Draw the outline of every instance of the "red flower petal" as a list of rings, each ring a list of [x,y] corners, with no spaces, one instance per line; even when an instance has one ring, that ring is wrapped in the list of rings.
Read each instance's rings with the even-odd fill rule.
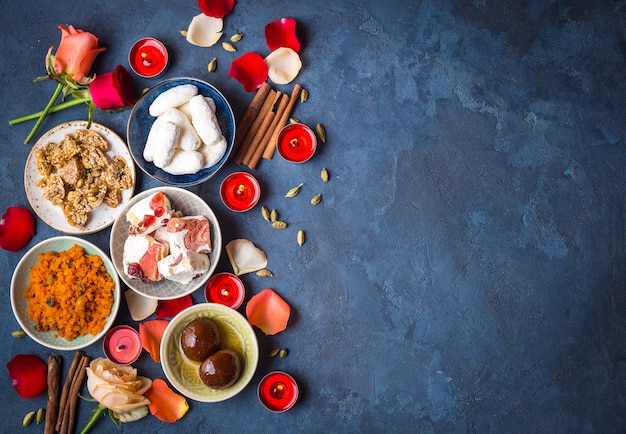
[[[47,367],[46,363],[36,356],[28,354],[17,354],[6,364],[13,386],[21,398],[33,398],[39,395],[47,389]]]
[[[172,390],[163,379],[153,379],[151,388],[143,395],[150,400],[149,408],[152,415],[165,422],[173,423],[184,416],[189,408],[189,406],[185,398]]]
[[[97,107],[103,110],[114,110],[134,105],[135,101],[134,91],[132,79],[127,70],[119,64],[114,71],[97,76],[90,84],[89,88],[92,100]]]
[[[273,335],[286,329],[290,313],[290,306],[275,292],[271,289],[265,289],[250,299],[246,307],[246,314],[250,324],[259,328],[267,335]]]
[[[257,89],[267,80],[268,74],[268,68],[264,61],[263,57],[256,53],[249,52],[232,61],[229,76],[239,81],[247,92],[251,92]]]
[[[170,318],[176,316],[180,312],[188,307],[192,306],[193,302],[191,297],[192,296],[188,295],[177,299],[169,300],[159,300],[156,312],[156,319]]]
[[[160,363],[160,346],[164,332],[169,323],[167,320],[151,320],[140,323],[139,328],[140,339],[142,346],[150,355],[155,362]]]
[[[198,5],[204,14],[208,16],[217,18],[221,18],[229,14],[232,10],[234,6],[235,2],[234,0],[198,0]]]
[[[296,20],[292,18],[282,18],[265,25],[265,35],[266,43],[272,51],[278,48],[283,47],[290,48],[299,53],[301,46],[296,34]]]
[[[5,250],[15,252],[20,250],[25,247],[35,234],[35,220],[31,212],[25,208],[14,206],[10,206],[0,220],[0,247]]]

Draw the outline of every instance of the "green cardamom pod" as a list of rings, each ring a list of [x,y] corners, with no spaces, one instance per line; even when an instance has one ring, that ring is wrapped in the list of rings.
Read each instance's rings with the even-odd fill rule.
[[[304,88],[301,89],[300,97],[300,101],[303,103],[308,100],[309,92]]]
[[[324,127],[322,124],[318,123],[316,126],[316,132],[318,136],[318,137],[324,144],[326,141],[326,132]]]
[[[322,196],[321,194],[317,194],[311,199],[310,203],[315,206],[316,205],[317,205],[321,202],[322,198]]]
[[[269,210],[266,206],[262,206],[261,209],[262,214],[263,218],[267,221],[270,221],[270,215],[271,215]]]
[[[303,230],[299,230],[297,234],[297,241],[299,246],[302,246],[305,242],[305,234]]]
[[[217,58],[214,57],[209,63],[208,66],[208,72],[215,72],[217,67]]]
[[[228,42],[224,41],[226,42],[222,42],[222,47],[227,51],[231,52],[235,52],[236,50],[236,48],[232,43]]]
[[[28,412],[23,419],[23,426],[25,427],[31,424],[35,418],[35,412],[33,411],[29,412]]]
[[[295,196],[300,192],[301,188],[303,185],[303,183],[302,183],[297,186],[290,189],[285,195],[285,197],[290,198]]]

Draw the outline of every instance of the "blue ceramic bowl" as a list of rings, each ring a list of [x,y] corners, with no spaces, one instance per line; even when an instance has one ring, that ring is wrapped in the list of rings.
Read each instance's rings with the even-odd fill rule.
[[[137,102],[133,108],[129,118],[127,129],[127,141],[132,157],[139,168],[154,179],[165,184],[184,187],[199,184],[213,177],[228,159],[233,147],[235,135],[235,119],[231,106],[222,94],[215,87],[210,84],[194,78],[175,78],[161,82],[146,92]],[[143,158],[143,150],[151,127],[156,118],[149,114],[149,108],[155,98],[163,92],[171,88],[183,84],[192,84],[198,87],[199,93],[212,98],[216,104],[216,116],[221,130],[227,142],[227,148],[225,154],[217,163],[194,174],[184,175],[172,175],[157,167]]]

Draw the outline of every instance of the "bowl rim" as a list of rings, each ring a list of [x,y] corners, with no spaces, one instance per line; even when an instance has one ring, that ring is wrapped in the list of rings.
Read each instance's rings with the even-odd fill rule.
[[[193,77],[180,76],[162,80],[150,87],[139,99],[134,105],[129,115],[126,127],[126,143],[132,158],[136,165],[140,170],[151,178],[165,185],[171,186],[186,187],[197,185],[205,182],[214,177],[229,159],[233,149],[236,135],[236,119],[230,102],[216,86],[204,80]],[[173,177],[174,181],[168,181],[151,173],[144,167],[144,163],[151,164],[144,161],[140,161],[136,158],[130,138],[131,123],[134,119],[142,101],[150,96],[164,86],[177,81],[183,82],[180,84],[192,84],[194,82],[210,88],[224,101],[227,108],[227,115],[232,123],[232,137],[227,142],[227,149],[225,154],[217,164],[211,167],[216,166],[214,170],[207,176],[190,181],[176,181],[175,178],[183,176],[188,177],[193,175],[167,175]]]
[[[191,306],[178,313],[175,317],[171,319],[164,332],[162,342],[160,349],[160,357],[162,369],[167,379],[177,391],[189,398],[199,402],[219,402],[227,400],[237,395],[246,388],[254,377],[258,368],[259,358],[259,346],[257,337],[254,329],[242,313],[236,310],[221,304],[208,303],[198,303]],[[245,364],[245,371],[235,384],[229,388],[223,390],[230,390],[230,393],[225,394],[215,399],[204,399],[196,394],[190,393],[178,379],[174,377],[170,371],[169,360],[167,356],[169,336],[174,333],[176,328],[183,322],[188,322],[193,318],[189,317],[194,314],[207,311],[207,309],[217,312],[228,314],[240,321],[244,328],[250,336],[252,344],[252,353],[250,358],[246,357]]]
[[[197,194],[191,191],[181,187],[168,185],[164,185],[139,192],[131,198],[113,223],[109,237],[109,249],[111,253],[111,261],[118,277],[128,288],[145,297],[160,300],[167,300],[179,298],[193,293],[205,285],[209,278],[215,273],[221,257],[222,249],[222,238],[221,227],[217,216],[209,204]],[[131,207],[140,200],[158,192],[163,192],[171,202],[174,195],[185,195],[198,201],[206,206],[210,214],[206,216],[217,235],[211,240],[214,257],[211,261],[208,271],[188,284],[182,284],[172,281],[168,281],[174,284],[184,286],[185,290],[170,296],[157,296],[143,292],[143,291],[135,286],[136,279],[131,279],[126,276],[122,267],[123,255],[123,250],[120,256],[114,247],[114,237],[120,225],[128,225],[126,221],[126,214]],[[151,284],[158,284],[158,281]]]
[[[15,318],[26,334],[36,342],[45,347],[52,349],[65,351],[82,349],[95,343],[107,333],[114,324],[118,314],[121,301],[121,284],[112,260],[103,250],[93,243],[82,238],[69,235],[64,235],[45,239],[37,243],[26,252],[15,267],[11,280],[10,295],[11,307]],[[25,270],[26,264],[31,260],[33,255],[53,251],[57,251],[47,247],[50,245],[60,242],[74,243],[88,250],[88,254],[96,254],[101,257],[106,266],[109,273],[115,284],[114,296],[114,300],[112,308],[104,328],[96,335],[88,334],[84,336],[91,336],[92,338],[82,343],[74,345],[60,346],[49,343],[40,338],[39,333],[54,333],[54,331],[40,332],[35,332],[31,330],[33,320],[27,317],[23,318],[17,313],[17,305],[15,297],[20,297],[23,295],[18,293],[19,289],[23,292],[24,288],[17,288],[17,281],[18,273],[23,272],[29,272],[30,270]],[[60,336],[56,339],[62,339],[67,342],[72,342]]]

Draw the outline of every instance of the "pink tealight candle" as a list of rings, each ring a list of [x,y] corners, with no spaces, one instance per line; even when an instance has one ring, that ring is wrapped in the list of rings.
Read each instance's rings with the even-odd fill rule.
[[[317,144],[317,140],[314,132],[307,126],[301,123],[288,124],[280,130],[277,139],[277,150],[280,156],[287,161],[295,163],[302,163],[309,160],[315,153]]]
[[[221,198],[225,206],[231,210],[237,212],[244,212],[254,208],[260,197],[260,185],[254,176],[245,172],[235,172],[225,178],[220,187],[220,192]]]
[[[297,384],[293,377],[286,373],[281,371],[276,371],[268,374],[260,381],[258,388],[258,397],[262,404],[269,410],[275,412],[283,412],[288,410],[294,405],[297,400],[299,392]]]
[[[145,78],[153,78],[158,76],[164,72],[168,65],[169,57],[166,47],[159,41],[153,38],[143,38],[135,43],[131,49],[129,55],[129,63],[133,71],[138,75]]]
[[[231,273],[224,272],[216,274],[210,278],[205,287],[205,295],[207,302],[221,304],[236,309],[240,307],[245,297],[245,288],[241,280],[235,275]]]
[[[136,361],[142,350],[139,334],[135,329],[129,326],[121,325],[112,329],[106,334],[103,345],[106,357],[113,362],[124,365],[130,364]]]

